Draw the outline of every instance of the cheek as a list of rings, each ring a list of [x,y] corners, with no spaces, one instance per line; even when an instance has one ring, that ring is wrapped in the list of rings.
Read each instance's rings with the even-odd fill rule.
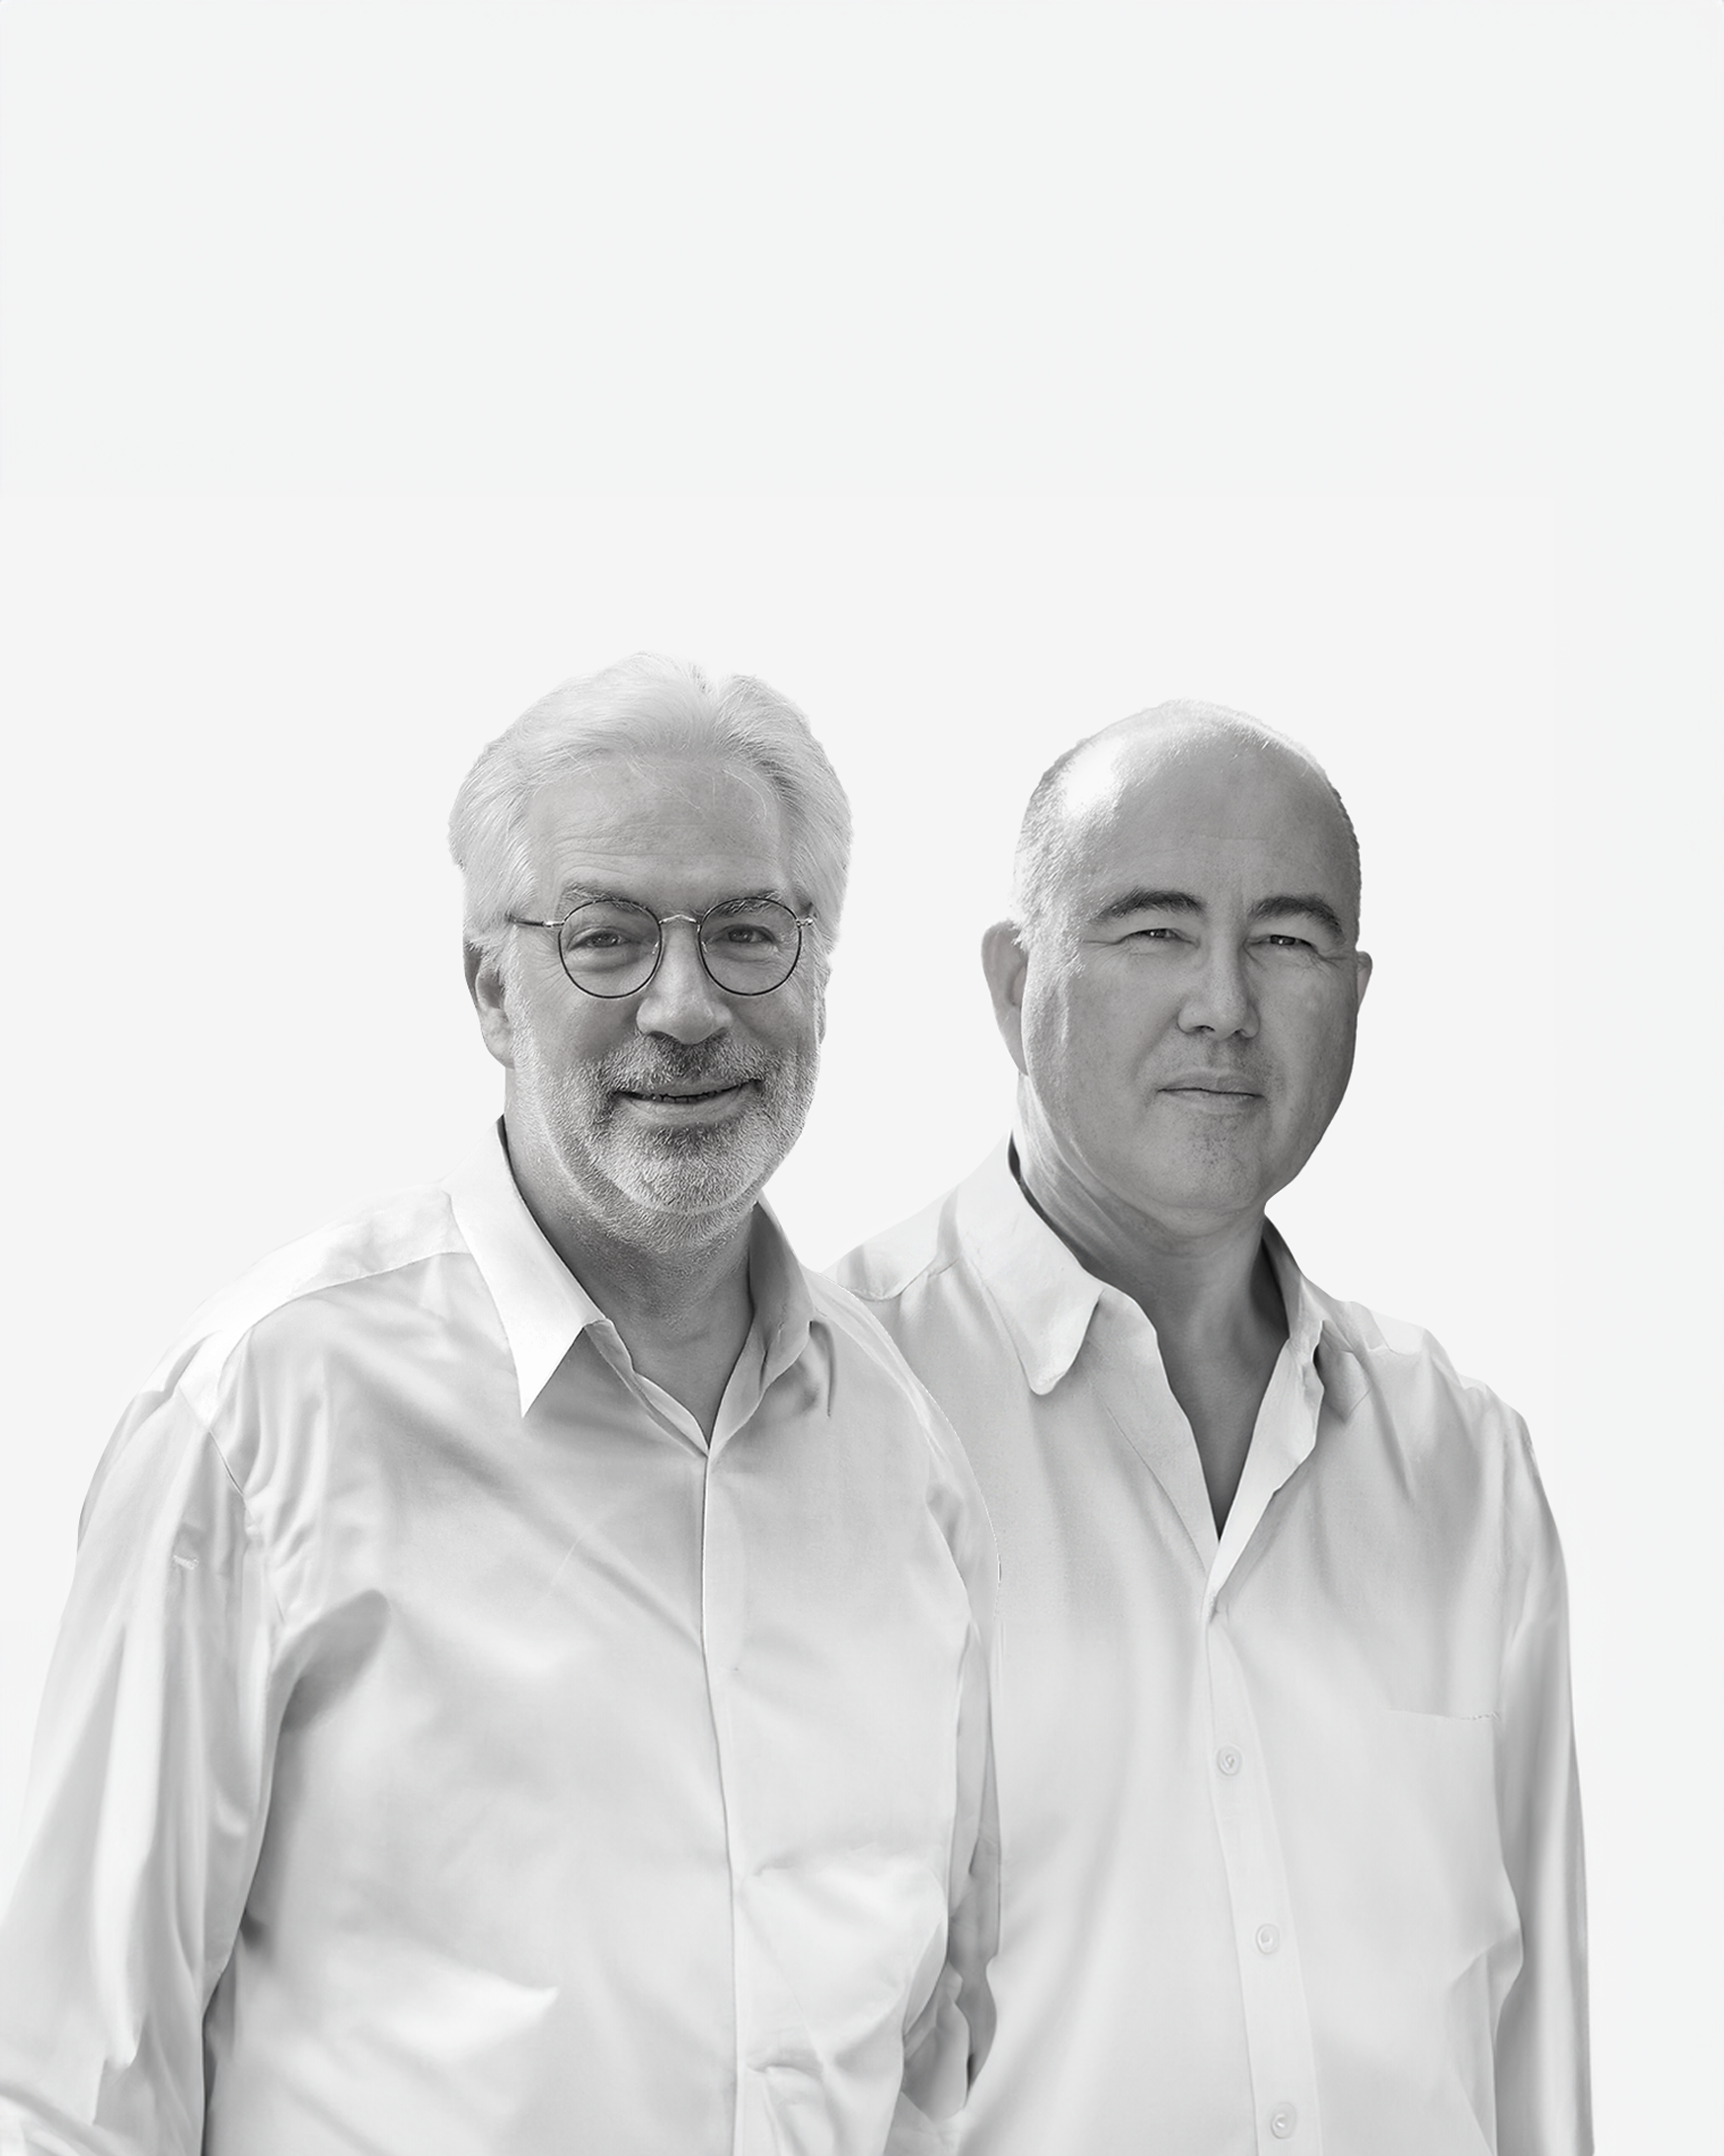
[[[1326,984],[1312,984],[1309,991],[1289,1001],[1280,1030],[1288,1072],[1298,1077],[1308,1097],[1331,1105],[1346,1082],[1352,1065],[1357,1012]]]
[[[735,1021],[730,1038],[731,1052],[751,1068],[758,1069],[780,1087],[788,1085],[799,1091],[811,1091],[819,1072],[824,1025],[824,998],[812,997],[796,1008],[750,1013]]]
[[[571,998],[580,993],[571,989],[568,997],[533,996],[520,998],[511,1017],[518,1064],[561,1083],[590,1068],[615,1046],[628,1027],[596,1003],[589,1008],[574,1005]]]
[[[1060,1089],[1069,1051],[1070,1013],[1062,997],[1026,994],[1020,1010],[1020,1034],[1023,1057],[1031,1079],[1042,1092]]]
[[[1026,997],[1024,1015],[1026,1052],[1034,1041],[1036,1052],[1082,1069],[1087,1062],[1118,1062],[1143,1051],[1159,1036],[1172,1012],[1160,1008],[1153,982],[1123,967],[1079,967],[1054,990],[1038,998]]]
[[[1064,993],[1025,1000],[1022,1044],[1030,1078],[1041,1100],[1073,1129],[1097,1130],[1115,1120],[1110,1108],[1125,1089],[1121,1081],[1143,1060],[1152,1044],[1154,1028],[1138,1000],[1121,994],[1118,985],[1092,979],[1069,984]]]
[[[734,1021],[741,1036],[749,1036],[779,1058],[799,1057],[817,1050],[824,1035],[826,1020],[824,988],[813,982],[803,984],[798,975],[788,985],[750,1007],[740,1005]]]

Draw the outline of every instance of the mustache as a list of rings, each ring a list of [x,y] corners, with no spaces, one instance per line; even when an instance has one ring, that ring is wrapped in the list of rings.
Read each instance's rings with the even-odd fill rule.
[[[721,1044],[661,1042],[658,1046],[621,1051],[604,1059],[597,1074],[603,1087],[609,1091],[654,1092],[685,1088],[719,1088],[753,1081],[769,1075],[774,1065],[759,1058],[739,1055],[734,1047]]]

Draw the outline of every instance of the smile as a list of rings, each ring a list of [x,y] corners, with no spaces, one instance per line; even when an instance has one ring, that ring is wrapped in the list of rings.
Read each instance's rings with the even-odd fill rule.
[[[701,1089],[689,1089],[670,1091],[622,1090],[621,1097],[638,1101],[666,1105],[692,1105],[726,1098],[741,1091],[750,1080],[739,1079],[729,1084]]]

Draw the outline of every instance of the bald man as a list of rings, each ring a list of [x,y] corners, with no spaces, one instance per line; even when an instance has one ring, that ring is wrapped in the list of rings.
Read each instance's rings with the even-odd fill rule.
[[[1184,703],[1137,715],[1077,745],[1037,785],[1019,838],[1014,917],[987,931],[982,954],[1000,1030],[1020,1074],[1016,1133],[947,1198],[847,1257],[838,1273],[878,1314],[962,1435],[991,1511],[1003,1559],[994,1720],[1005,1876],[994,2047],[971,2097],[966,2156],[1236,2156],[1285,2148],[1311,2156],[1573,2156],[1590,2149],[1582,1873],[1560,1552],[1524,1424],[1423,1332],[1327,1296],[1303,1277],[1264,1208],[1307,1161],[1345,1093],[1371,962],[1359,948],[1359,849],[1339,795],[1307,753],[1241,715]]]

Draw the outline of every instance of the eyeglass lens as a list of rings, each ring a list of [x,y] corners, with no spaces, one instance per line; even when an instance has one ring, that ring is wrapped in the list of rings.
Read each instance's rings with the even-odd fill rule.
[[[578,907],[564,922],[558,939],[562,962],[571,980],[590,994],[618,998],[635,992],[649,981],[659,958],[663,930],[651,911],[624,901],[597,901]],[[772,900],[737,900],[715,907],[701,918],[698,928],[701,953],[709,975],[719,986],[738,994],[762,994],[781,985],[794,969],[800,952],[801,926],[790,910]]]

